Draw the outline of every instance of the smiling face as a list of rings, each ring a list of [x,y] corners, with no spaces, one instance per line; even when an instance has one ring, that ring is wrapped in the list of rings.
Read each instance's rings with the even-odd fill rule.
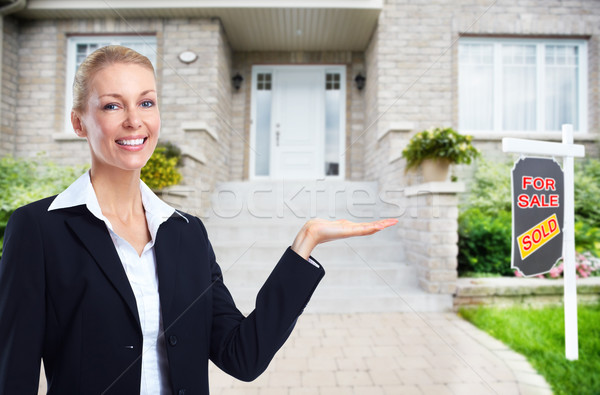
[[[74,129],[78,136],[87,138],[92,157],[92,171],[139,171],[147,162],[156,146],[160,130],[160,117],[158,108],[155,78],[151,70],[136,64],[117,63],[103,68],[97,72],[89,82],[89,93],[84,112],[72,111],[71,118]]]

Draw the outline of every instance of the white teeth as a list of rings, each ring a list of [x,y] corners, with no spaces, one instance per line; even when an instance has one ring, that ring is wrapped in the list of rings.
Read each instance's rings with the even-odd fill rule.
[[[117,144],[122,145],[130,146],[139,145],[143,144],[143,143],[145,139],[141,138],[142,139],[123,140],[116,140]]]

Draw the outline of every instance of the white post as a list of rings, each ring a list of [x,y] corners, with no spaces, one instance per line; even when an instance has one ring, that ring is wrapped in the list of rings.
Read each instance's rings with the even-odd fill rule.
[[[563,157],[564,185],[564,213],[563,236],[564,288],[564,309],[565,331],[565,353],[568,360],[578,360],[578,334],[577,311],[576,273],[575,260],[574,219],[574,157],[568,155]],[[562,134],[563,144],[573,144],[573,134],[572,125],[562,125]]]

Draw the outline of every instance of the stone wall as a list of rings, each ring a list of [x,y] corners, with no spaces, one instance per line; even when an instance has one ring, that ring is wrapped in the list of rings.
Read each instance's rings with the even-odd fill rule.
[[[2,32],[1,77],[2,83],[0,89],[0,156],[14,153],[15,148],[16,126],[17,93],[18,73],[18,26],[15,20],[11,17],[2,17]]]
[[[217,182],[227,180],[228,170],[231,100],[230,66],[231,58],[230,50],[220,22],[215,19],[165,19],[163,36],[161,41],[163,46],[162,55],[164,64],[158,77],[162,84],[161,95],[162,138],[178,145],[184,151],[183,185],[175,189],[185,192],[186,199],[180,201],[181,209],[194,214],[203,215],[208,207],[210,199],[210,193]],[[198,55],[198,59],[190,64],[181,63],[178,59],[179,53],[189,50]],[[171,204],[176,202],[166,198]]]
[[[407,263],[416,266],[420,287],[431,293],[451,294],[455,292],[455,282],[457,278],[457,266],[458,194],[464,190],[464,185],[460,183],[440,182],[433,182],[418,185],[405,189],[405,213],[399,218],[398,231],[403,241]]]
[[[562,305],[564,300],[564,281],[560,279],[548,279],[503,277],[501,278],[462,278],[458,279],[453,303],[455,311],[461,308],[474,308],[482,305],[500,307],[507,307],[515,305],[533,307],[540,307],[548,305]],[[592,304],[600,302],[600,277],[577,279],[577,304]]]

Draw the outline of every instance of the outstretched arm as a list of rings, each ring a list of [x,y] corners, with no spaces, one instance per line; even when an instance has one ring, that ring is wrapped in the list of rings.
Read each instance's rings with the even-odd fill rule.
[[[312,251],[317,245],[328,241],[357,236],[370,235],[390,226],[394,225],[399,221],[396,219],[386,219],[370,222],[360,223],[356,223],[346,220],[341,220],[331,221],[320,219],[313,219],[306,222],[297,235],[291,247],[291,249],[304,258],[308,259]]]

